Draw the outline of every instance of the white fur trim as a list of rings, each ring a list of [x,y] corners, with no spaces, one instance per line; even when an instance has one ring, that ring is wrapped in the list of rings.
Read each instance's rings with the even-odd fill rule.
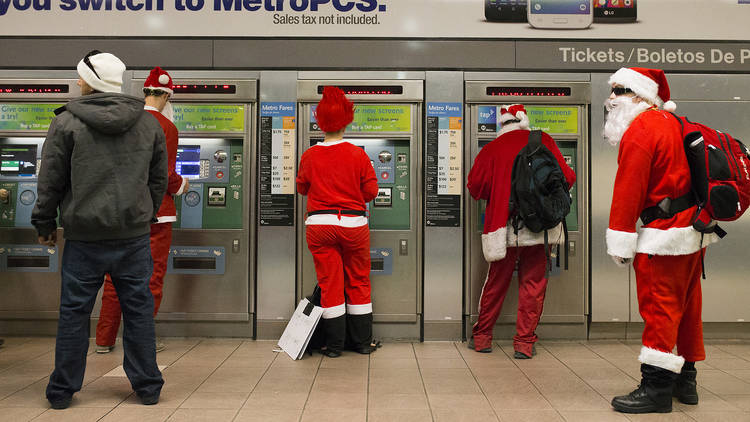
[[[627,68],[621,68],[610,77],[608,82],[611,86],[616,84],[630,89],[638,96],[651,102],[661,107],[663,102],[658,95],[658,84],[652,79],[634,70]]]
[[[670,353],[664,352],[644,346],[642,346],[640,354],[638,358],[639,362],[668,370],[675,373],[680,373],[684,364],[685,360],[683,357]]]
[[[668,101],[667,101],[663,104],[662,109],[669,112],[673,112],[675,111],[677,107],[676,103],[670,100]]]
[[[641,228],[638,238],[636,252],[657,255],[685,255],[694,253],[706,246],[719,241],[719,237],[714,233],[703,235],[703,242],[701,245],[701,234],[691,227],[674,227],[666,230],[651,228]]]
[[[486,261],[491,262],[499,261],[505,257],[507,251],[506,240],[506,227],[501,227],[495,231],[487,234],[482,234],[482,245],[484,256]]]
[[[364,315],[372,313],[372,302],[367,304],[363,304],[357,305],[346,304],[346,313],[350,315]]]
[[[339,218],[338,214],[318,214],[316,215],[308,216],[305,221],[305,225],[332,225],[350,228],[364,226],[368,224],[368,219],[364,216],[347,216],[343,215]]]
[[[633,258],[635,255],[636,248],[638,241],[638,233],[633,232],[615,231],[617,230],[607,229],[606,234],[607,253],[612,256],[618,256],[622,258]]]
[[[346,306],[344,302],[342,304],[335,306],[327,308],[323,308],[322,319],[331,319],[336,318],[342,316],[346,313]]]
[[[183,194],[185,189],[186,183],[189,180],[185,177],[182,177],[182,180],[181,185],[179,189],[175,194],[177,196],[179,196]]]
[[[154,224],[158,224],[170,222],[176,222],[177,220],[176,216],[160,216],[162,217],[157,217],[157,223]]]
[[[511,225],[506,226],[507,232],[507,245],[512,247],[519,246],[530,246],[544,244],[544,231],[537,233],[530,231],[528,228],[524,227],[519,230],[517,238]],[[548,230],[548,243],[551,245],[560,244],[564,244],[564,234],[562,224],[561,222],[558,226]]]
[[[100,92],[117,93],[121,93],[122,79],[123,74],[126,69],[125,64],[117,57],[109,53],[101,53],[89,56],[89,61],[96,71],[96,73],[85,63],[83,59],[77,64],[77,71],[80,77],[93,89]]]

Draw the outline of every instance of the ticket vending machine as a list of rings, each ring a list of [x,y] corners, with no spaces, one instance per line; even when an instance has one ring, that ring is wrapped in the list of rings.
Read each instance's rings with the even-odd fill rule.
[[[424,87],[422,80],[300,80],[297,87],[299,106],[300,135],[298,145],[299,156],[325,137],[315,122],[314,110],[324,87],[332,85],[340,87],[355,104],[354,122],[348,126],[344,139],[364,149],[374,167],[379,187],[378,196],[366,206],[369,213],[372,299],[375,335],[382,338],[403,339],[419,339],[421,327],[422,252],[421,167],[421,119]],[[298,237],[298,297],[309,295],[317,282],[313,260],[305,241],[305,196],[298,195],[297,229]]]
[[[176,172],[189,180],[189,188],[183,195],[175,198],[177,221],[173,223],[173,236],[164,284],[164,295],[157,319],[157,331],[165,335],[238,336],[254,337],[254,231],[250,223],[254,208],[254,192],[250,176],[254,170],[254,141],[257,92],[257,78],[239,77],[236,73],[180,72],[170,72],[176,85],[171,100],[174,112],[174,122],[179,132]],[[148,72],[135,72],[130,92],[133,96],[143,97],[142,87]]]
[[[585,338],[587,331],[588,297],[588,165],[588,108],[590,84],[586,82],[478,80],[466,82],[465,88],[468,129],[465,150],[467,174],[476,156],[482,147],[496,138],[502,124],[498,120],[501,105],[520,103],[525,105],[532,129],[541,129],[553,137],[566,160],[576,173],[578,179],[571,192],[572,200],[571,211],[566,220],[569,233],[569,268],[565,271],[562,250],[557,255],[557,248],[553,248],[553,265],[548,284],[543,314],[537,332],[547,338]],[[481,237],[483,229],[485,201],[475,201],[466,191],[465,200],[465,263],[465,327],[467,337],[471,335],[472,326],[478,317],[478,306],[488,267],[483,255]],[[495,331],[498,336],[508,337],[513,335],[518,304],[518,284],[515,274],[508,292]]]
[[[53,334],[56,330],[59,305],[60,283],[59,272],[63,244],[62,231],[58,232],[58,244],[55,248],[37,244],[37,234],[30,221],[32,211],[37,200],[37,178],[41,164],[42,148],[48,128],[54,116],[54,110],[80,94],[76,79],[71,72],[46,72],[37,79],[29,79],[26,71],[24,79],[0,78],[0,293],[0,318],[3,322],[3,332],[13,334]]]

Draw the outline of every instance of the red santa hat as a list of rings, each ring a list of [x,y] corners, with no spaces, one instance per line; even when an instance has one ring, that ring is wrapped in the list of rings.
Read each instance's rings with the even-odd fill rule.
[[[525,108],[522,104],[513,104],[511,105],[507,105],[501,106],[499,114],[499,119],[501,126],[498,134],[502,134],[517,129],[529,129],[529,120]]]
[[[173,91],[174,85],[171,76],[158,66],[152,69],[148,77],[144,83],[144,88],[166,92],[170,94],[170,95],[174,93]]]
[[[345,127],[353,121],[354,113],[353,103],[347,99],[343,91],[337,87],[331,86],[326,86],[323,91],[323,95],[321,100],[318,104],[315,113],[316,121],[323,132],[337,132]]]
[[[677,106],[673,101],[670,101],[670,92],[666,77],[662,69],[633,68],[621,68],[610,77],[609,82],[610,85],[620,85],[631,90],[638,96],[650,102],[667,111],[675,111]]]

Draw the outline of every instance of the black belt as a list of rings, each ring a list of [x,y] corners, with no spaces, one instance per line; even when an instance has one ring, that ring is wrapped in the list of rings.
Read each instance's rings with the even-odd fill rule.
[[[336,215],[355,216],[366,216],[366,210],[340,210],[330,209],[328,210],[319,210],[311,211],[306,214],[309,216],[315,215],[330,214]]]
[[[678,213],[686,210],[697,204],[692,192],[690,192],[676,199],[666,198],[660,201],[658,205],[647,208],[642,211],[640,217],[644,225],[647,225],[657,219],[664,219],[673,217],[673,216]]]

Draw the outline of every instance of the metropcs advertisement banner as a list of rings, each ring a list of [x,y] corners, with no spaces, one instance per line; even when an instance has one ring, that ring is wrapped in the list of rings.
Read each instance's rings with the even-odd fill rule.
[[[118,36],[157,37],[161,36],[220,37],[305,37],[430,38],[631,40],[635,39],[736,41],[749,39],[750,1],[746,0],[0,0],[0,36]]]

